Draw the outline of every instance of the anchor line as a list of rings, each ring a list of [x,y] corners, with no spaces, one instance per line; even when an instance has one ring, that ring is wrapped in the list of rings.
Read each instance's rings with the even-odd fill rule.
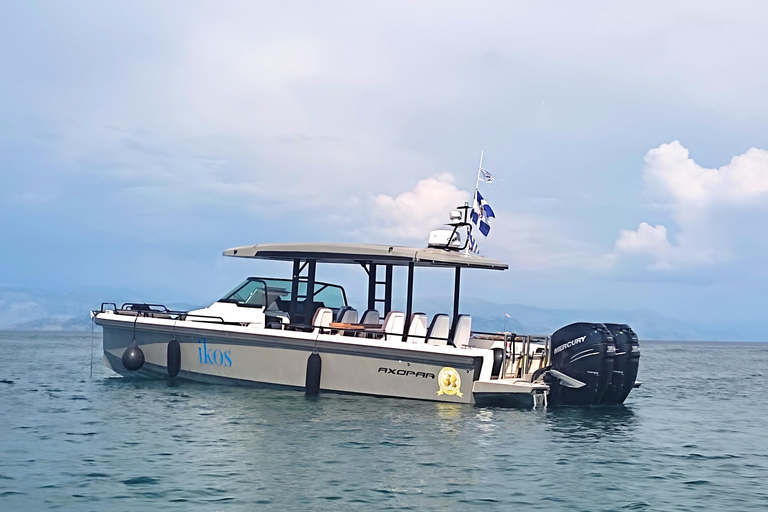
[[[91,315],[92,324],[91,329],[91,334],[90,361],[90,373],[89,377],[92,378],[93,376],[93,360],[94,342],[93,344],[94,330],[95,316]]]
[[[135,343],[136,339],[135,340],[136,336],[135,337],[136,330],[136,324],[138,320],[139,314],[138,312],[134,320],[133,329],[133,340]]]

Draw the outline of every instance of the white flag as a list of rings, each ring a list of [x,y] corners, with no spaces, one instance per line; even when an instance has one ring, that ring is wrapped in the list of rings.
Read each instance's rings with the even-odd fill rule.
[[[494,181],[494,176],[489,172],[483,169],[479,169],[479,178],[480,180],[485,182],[490,183]]]

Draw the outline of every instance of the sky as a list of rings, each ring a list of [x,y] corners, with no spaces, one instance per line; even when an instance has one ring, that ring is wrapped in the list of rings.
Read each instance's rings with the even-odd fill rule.
[[[496,213],[489,237],[480,237],[480,253],[510,263],[508,272],[468,271],[463,284],[466,297],[549,308],[649,310],[685,320],[713,323],[762,322],[768,293],[768,76],[768,5],[764,2],[343,2],[140,2],[29,2],[0,3],[0,248],[0,285],[60,290],[129,289],[149,300],[203,303],[215,300],[247,275],[289,275],[289,265],[221,257],[225,248],[267,242],[328,241],[425,245],[429,231],[447,221],[448,210],[472,198],[480,154],[496,180],[479,188]],[[319,269],[320,278],[343,280],[353,299],[362,300],[365,278],[361,268]],[[452,291],[451,274],[430,269],[417,277],[417,292],[438,297]]]

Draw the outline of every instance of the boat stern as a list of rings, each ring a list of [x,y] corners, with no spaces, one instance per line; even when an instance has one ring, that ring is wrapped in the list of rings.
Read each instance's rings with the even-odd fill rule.
[[[473,397],[476,406],[512,407],[523,408],[534,408],[546,405],[546,397],[549,387],[546,383],[538,382],[532,383],[522,379],[498,379],[494,380],[477,380],[473,386]]]

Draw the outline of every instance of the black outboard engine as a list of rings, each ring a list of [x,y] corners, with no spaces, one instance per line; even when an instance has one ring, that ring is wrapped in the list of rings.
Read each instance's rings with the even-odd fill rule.
[[[555,332],[551,338],[551,368],[546,380],[550,386],[548,401],[550,405],[593,405],[599,403],[612,381],[615,347],[612,335],[603,324],[582,322],[568,325]]]
[[[623,403],[626,398],[635,385],[639,367],[640,351],[639,343],[637,334],[627,325],[622,325],[622,327],[628,334],[630,341],[630,348],[629,357],[624,375],[623,388],[623,392],[620,403]]]
[[[606,323],[605,325],[613,336],[616,348],[613,373],[606,392],[600,403],[612,405],[622,404],[633,387],[637,375],[639,359],[639,346],[637,342],[637,336],[627,324],[618,324]]]
[[[637,371],[640,366],[640,343],[637,339],[637,335],[629,325],[619,325],[626,335],[628,339],[628,356],[626,366],[624,369],[624,379],[621,393],[618,403],[622,404],[634,387],[637,379]]]

